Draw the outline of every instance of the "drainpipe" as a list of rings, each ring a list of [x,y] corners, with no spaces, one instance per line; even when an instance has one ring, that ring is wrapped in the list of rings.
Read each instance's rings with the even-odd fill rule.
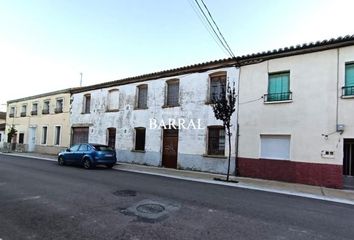
[[[239,105],[239,100],[240,86],[241,72],[241,68],[240,64],[236,64],[234,68],[239,69],[238,79],[237,90],[237,101],[236,118],[236,126],[237,128],[236,133],[235,150],[235,176],[239,176],[238,158],[239,146]]]

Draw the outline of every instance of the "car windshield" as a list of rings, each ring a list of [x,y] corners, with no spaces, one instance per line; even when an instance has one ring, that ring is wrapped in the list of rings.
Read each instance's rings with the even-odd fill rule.
[[[113,151],[113,149],[111,147],[102,145],[93,145],[94,149],[98,151]]]

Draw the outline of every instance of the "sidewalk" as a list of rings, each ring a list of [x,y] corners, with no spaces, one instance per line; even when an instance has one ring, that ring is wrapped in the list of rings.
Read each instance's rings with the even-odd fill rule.
[[[119,162],[113,169],[123,171],[147,174],[167,177],[186,180],[234,187],[270,192],[290,195],[310,198],[354,205],[354,191],[350,190],[344,190],[327,188],[315,186],[274,181],[249,178],[231,176],[230,179],[234,181],[238,181],[238,183],[213,180],[216,178],[225,178],[225,175],[216,174],[192,171],[171,169]],[[57,156],[33,153],[1,153],[6,155],[19,156],[40,159],[53,161],[57,161]]]

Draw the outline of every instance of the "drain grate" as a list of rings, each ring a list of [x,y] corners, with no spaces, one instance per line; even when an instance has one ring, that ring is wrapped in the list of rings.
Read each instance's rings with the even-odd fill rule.
[[[165,207],[159,204],[149,203],[147,204],[143,204],[136,207],[136,210],[141,213],[148,214],[157,214],[163,212],[165,209]]]
[[[137,195],[137,192],[132,190],[119,190],[113,193],[113,194],[117,196],[124,197],[132,197]]]

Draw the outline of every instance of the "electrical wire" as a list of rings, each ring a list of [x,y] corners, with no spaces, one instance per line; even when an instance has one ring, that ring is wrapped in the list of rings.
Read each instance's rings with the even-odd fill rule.
[[[263,99],[263,95],[262,97],[255,99],[247,101],[240,103],[239,104],[239,105],[244,104],[246,104],[258,101],[262,99]]]
[[[211,14],[207,7],[205,3],[203,1],[203,5],[208,13],[212,20],[215,25],[215,28],[214,26],[200,4],[197,0],[194,0],[194,1],[200,12],[201,12],[209,26],[212,31],[216,37],[218,41],[227,52],[232,58],[235,58],[235,56],[231,50],[231,49],[225,39],[221,33],[220,29],[219,29],[214,20],[211,16]],[[218,31],[221,35],[221,36],[216,32]],[[217,30],[214,29],[216,28]],[[225,41],[222,40],[224,39]]]
[[[223,40],[223,41],[227,47],[227,48],[231,54],[232,57],[236,57],[235,56],[232,50],[224,37],[215,21],[209,10],[207,6],[203,0],[201,0],[202,3],[204,7],[207,11],[210,18],[214,24],[218,32]]]
[[[195,13],[199,19],[202,23],[203,25],[215,42],[223,52],[227,55],[229,55],[229,54],[216,38],[215,36],[210,29],[207,24],[200,12],[196,9],[194,3],[193,5],[193,0],[188,0],[189,3]]]

